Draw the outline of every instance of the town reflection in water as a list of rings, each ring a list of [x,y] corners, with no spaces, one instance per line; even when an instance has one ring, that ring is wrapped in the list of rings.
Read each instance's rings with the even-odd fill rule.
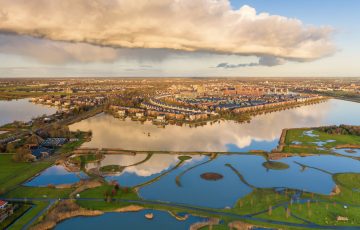
[[[317,126],[333,124],[360,124],[360,106],[356,103],[332,99],[320,104],[304,106],[292,109],[275,112],[256,116],[248,123],[237,123],[233,121],[219,121],[214,123],[210,122],[206,125],[197,127],[168,125],[163,128],[158,127],[149,122],[142,123],[129,120],[121,120],[106,114],[100,114],[94,117],[82,121],[71,126],[71,130],[91,130],[93,135],[91,141],[84,144],[83,147],[98,148],[118,148],[130,150],[151,150],[174,151],[234,152],[254,150],[264,150],[269,151],[276,147],[282,129],[287,128]]]

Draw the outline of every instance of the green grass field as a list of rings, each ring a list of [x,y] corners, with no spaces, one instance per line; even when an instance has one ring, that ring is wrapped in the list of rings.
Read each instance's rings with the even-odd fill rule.
[[[309,209],[306,204],[296,204],[291,208],[291,212],[297,216],[308,220],[314,223],[323,225],[340,226],[344,225],[348,226],[352,225],[359,226],[360,224],[360,207],[350,207],[344,208],[344,206],[339,204],[334,205],[333,203],[324,203],[320,202],[318,203],[311,203]],[[349,221],[337,221],[336,219],[338,216],[347,217]]]
[[[69,194],[74,190],[71,188],[61,189],[45,187],[36,187],[20,186],[5,195],[8,198],[65,198],[69,197]]]
[[[312,146],[316,147],[318,145],[317,144],[313,142],[323,141],[334,140],[334,142],[328,142],[322,147],[328,148],[332,148],[338,145],[343,145],[347,144],[360,145],[360,136],[348,135],[340,135],[330,134],[323,132],[321,132],[315,129],[292,129],[288,130],[286,135],[285,142],[286,145],[293,145],[293,141],[300,141],[302,146]],[[312,136],[305,135],[304,132],[308,131],[313,130],[314,137]]]
[[[74,142],[70,142],[65,144],[59,149],[58,148],[57,153],[64,154],[69,153],[73,151],[79,147],[85,142],[85,137],[84,139],[83,134],[80,139],[79,137],[79,140]]]
[[[286,211],[285,207],[279,207],[273,210],[272,211],[271,216],[269,213],[265,213],[258,215],[255,216],[258,217],[260,217],[259,218],[272,220],[283,221],[293,223],[304,223],[304,222],[291,216],[287,217]],[[291,211],[291,208],[290,209]]]
[[[31,163],[21,162],[16,162],[12,160],[13,154],[0,154],[0,194],[4,193],[7,191],[24,182],[38,173],[49,167],[53,163],[47,161]]]
[[[113,188],[113,186],[109,185],[105,185],[91,189],[85,190],[84,192],[80,193],[81,198],[105,198],[105,193],[107,192],[111,192],[111,191]],[[125,193],[120,190],[118,190],[117,194],[112,197],[114,198],[118,198],[130,200],[138,200],[139,198],[137,194],[132,190],[129,190],[131,191]]]
[[[336,174],[334,177],[334,179],[337,183],[338,184],[349,189],[358,190],[360,191],[360,174],[352,173],[348,173],[346,174]]]
[[[276,193],[271,189],[256,189],[251,193],[244,197],[238,200],[234,207],[231,211],[240,214],[247,214],[256,213],[260,211],[266,210],[271,206],[273,206],[279,203],[282,203],[290,200],[290,198],[284,195],[281,195]],[[291,192],[287,193],[290,194]]]
[[[267,161],[263,163],[263,166],[268,169],[277,170],[284,170],[289,168],[289,165],[286,164],[281,162],[271,161]]]

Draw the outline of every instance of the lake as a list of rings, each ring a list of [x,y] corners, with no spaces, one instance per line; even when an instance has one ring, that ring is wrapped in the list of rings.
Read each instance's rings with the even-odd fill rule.
[[[24,184],[25,186],[29,186],[44,187],[50,185],[57,185],[72,184],[77,182],[81,179],[84,179],[88,177],[82,172],[74,173],[76,172],[69,172],[62,166],[56,165],[47,169],[40,173],[40,174]]]
[[[233,121],[221,121],[213,123],[211,122],[204,126],[199,127],[168,125],[163,128],[159,128],[148,121],[143,124],[126,119],[125,121],[106,114],[100,114],[70,126],[70,130],[77,130],[92,131],[92,141],[84,143],[83,147],[98,148],[119,148],[131,150],[154,150],[173,151],[240,152],[254,150],[264,150],[269,151],[277,146],[282,129],[287,128],[306,127],[326,125],[334,125],[345,124],[360,125],[360,104],[341,100],[332,99],[322,103],[299,107],[291,109],[264,114],[253,117],[249,123],[237,123]]]
[[[177,220],[167,212],[163,211],[153,210],[143,210],[138,212],[116,213],[106,213],[100,216],[92,217],[77,217],[70,219],[64,221],[55,226],[55,230],[69,229],[73,229],[75,225],[77,229],[124,229],[141,230],[145,229],[154,230],[163,229],[166,225],[166,229],[170,229],[187,230],[194,223],[208,220],[205,218],[197,217],[190,215],[185,221],[181,221]],[[154,220],[149,220],[144,217],[146,213],[154,213]]]
[[[0,100],[0,126],[15,121],[22,121],[26,122],[31,120],[33,118],[44,115],[49,115],[53,114],[58,110],[54,107],[51,107],[38,104],[35,104],[28,101],[28,99],[18,99],[20,100],[16,100],[6,101]]]
[[[97,164],[91,163],[86,165],[87,169],[109,165],[117,165],[125,167],[122,171],[112,176],[103,176],[109,181],[115,180],[122,186],[139,186],[139,195],[146,200],[154,200],[206,207],[217,208],[233,207],[236,201],[252,192],[254,188],[287,188],[327,195],[331,193],[335,185],[332,174],[349,172],[360,173],[360,162],[351,158],[328,155],[301,157],[297,156],[285,158],[277,161],[288,165],[288,169],[278,170],[266,169],[262,164],[267,160],[262,156],[251,154],[233,154],[227,155],[219,154],[215,157],[206,155],[191,155],[192,158],[179,165],[178,155],[170,154],[154,154],[144,162],[144,154],[138,154],[131,156],[117,155],[105,155],[104,159]],[[224,177],[218,181],[205,180],[200,177],[203,173],[212,172],[220,174]],[[242,180],[239,175],[243,176]]]

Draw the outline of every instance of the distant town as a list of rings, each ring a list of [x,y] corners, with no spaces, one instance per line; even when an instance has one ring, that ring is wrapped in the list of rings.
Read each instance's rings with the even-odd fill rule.
[[[70,79],[0,79],[0,101],[6,109],[0,128],[0,182],[0,227],[8,226],[25,225],[34,229],[50,229],[66,219],[78,216],[96,216],[108,211],[128,212],[146,210],[140,214],[150,221],[160,215],[154,211],[166,209],[179,221],[186,221],[191,214],[207,217],[191,224],[191,229],[204,229],[201,227],[224,226],[219,219],[226,217],[226,226],[244,226],[248,229],[254,229],[258,226],[270,227],[266,218],[281,226],[293,226],[288,221],[298,215],[312,220],[311,207],[321,199],[327,209],[332,199],[345,203],[358,202],[358,194],[344,185],[359,186],[348,181],[360,174],[336,174],[319,167],[309,166],[295,157],[332,156],[353,161],[359,161],[358,149],[360,145],[359,126],[349,125],[313,127],[319,124],[327,124],[327,120],[317,120],[318,108],[356,105],[360,100],[360,80],[351,78],[298,79],[288,78],[254,78],[250,79],[236,78],[167,78],[163,79],[149,78],[76,78]],[[227,199],[214,199],[211,194],[205,195],[205,203],[177,194],[187,205],[196,205],[200,211],[193,210],[193,206],[179,206],[177,202],[169,203],[172,199],[161,201],[164,193],[157,204],[150,199],[140,197],[139,191],[153,185],[167,177],[169,173],[178,169],[183,171],[173,178],[176,189],[183,188],[181,179],[184,174],[211,162],[218,162],[224,157],[231,159],[233,154],[238,158],[244,157],[249,160],[258,157],[265,160],[259,165],[267,170],[265,177],[271,175],[272,170],[287,172],[287,168],[300,166],[303,171],[309,168],[333,176],[335,183],[326,189],[330,196],[315,195],[318,187],[302,182],[287,186],[287,181],[270,179],[273,186],[264,188],[251,184],[235,166],[239,161],[228,161],[212,168],[215,172],[203,172],[195,178],[215,183],[232,177],[226,173],[232,172],[240,179],[241,185],[251,190],[244,198],[241,191]],[[134,168],[150,162],[155,165],[168,157],[176,160],[163,169],[148,176],[145,171],[137,172]],[[329,220],[331,225],[339,223],[344,225],[359,226],[358,220],[353,216],[357,209],[349,212],[340,212]],[[344,111],[335,109],[327,117],[332,123],[344,122]],[[134,181],[122,181],[127,169],[135,170]],[[287,111],[293,111],[294,119],[291,124],[281,124],[292,118],[281,114]],[[257,124],[238,131],[257,117],[262,117]],[[313,226],[306,221],[295,226],[307,228]],[[19,106],[29,106],[27,111],[16,112]],[[296,200],[300,212],[290,208]],[[301,202],[306,203],[307,207],[305,214],[301,210]],[[217,144],[218,140],[223,140],[217,148],[213,149],[213,142]],[[164,148],[172,145],[178,147],[173,151]],[[208,135],[207,127],[217,124]],[[80,129],[70,127],[86,122]],[[51,180],[41,179],[44,174],[48,174]],[[266,120],[270,113],[275,116],[270,121]],[[105,125],[94,129],[90,124]],[[187,128],[201,129],[200,134]],[[22,115],[20,120],[13,119],[14,115]],[[91,147],[86,147],[86,143],[98,143]],[[4,118],[9,115],[12,120],[8,123]],[[328,226],[321,218],[321,227]],[[355,115],[358,110],[346,111]],[[305,191],[308,185],[314,192]],[[285,183],[284,187],[277,187],[279,183]],[[177,138],[188,142],[178,143]],[[220,204],[227,207],[217,210]],[[185,167],[185,162],[189,162],[190,168]],[[127,163],[126,159],[132,159],[133,163]],[[302,123],[309,126],[299,128]],[[181,216],[182,211],[190,214]],[[261,203],[258,208],[254,201]],[[155,194],[163,194],[160,189]],[[139,156],[145,159],[136,161]],[[203,159],[198,162],[191,159]],[[358,119],[351,114],[351,119]],[[329,218],[328,214],[320,214]],[[125,146],[135,146],[130,149]],[[224,171],[223,167],[231,171]],[[245,214],[250,210],[252,214]]]

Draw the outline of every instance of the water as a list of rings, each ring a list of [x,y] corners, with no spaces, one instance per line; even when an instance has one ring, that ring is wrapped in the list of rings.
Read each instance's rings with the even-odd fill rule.
[[[0,101],[0,126],[15,121],[25,121],[23,122],[29,121],[33,118],[44,115],[50,115],[55,113],[56,112],[56,108],[37,104],[34,104],[28,101],[28,99],[21,99],[17,100],[5,101]]]
[[[84,144],[83,147],[100,148],[119,148],[133,150],[144,150],[183,151],[205,151],[232,152],[256,150],[264,150],[269,151],[276,147],[283,128],[310,127],[325,125],[334,125],[345,124],[360,125],[360,104],[346,101],[332,99],[323,103],[260,115],[253,118],[250,123],[246,123],[240,124],[233,121],[222,121],[214,123],[209,122],[206,126],[197,127],[169,125],[164,128],[160,128],[148,122],[142,124],[139,122],[134,122],[128,119],[124,121],[105,114],[101,114],[70,126],[71,130],[92,130],[93,137],[91,141]]]
[[[172,172],[159,180],[140,189],[139,193],[142,198],[152,200],[158,200],[184,204],[216,208],[224,208],[228,206],[233,206],[237,199],[250,193],[252,189],[240,181],[237,175],[224,165],[233,157],[229,156],[224,156],[210,162],[208,157],[201,160],[192,161]],[[214,172],[223,175],[223,179],[215,181],[210,181],[202,179],[200,175],[207,172]],[[180,177],[180,184],[176,182],[176,177],[181,175],[186,170],[196,165],[199,166],[188,171]],[[202,164],[202,163],[207,162],[209,163]]]
[[[119,175],[111,176],[105,176],[105,180],[111,181],[115,180],[122,186],[132,187],[146,182],[157,177],[163,173],[167,171],[173,167],[179,162],[178,155],[153,155],[149,160],[139,165],[126,167]],[[113,158],[118,157],[122,158],[124,156],[119,155],[115,156],[110,156]],[[129,163],[123,162],[121,164],[127,164]],[[136,158],[137,156],[132,157]],[[136,154],[139,155],[141,154]],[[107,155],[105,158],[106,159]]]
[[[266,160],[263,156],[250,154],[240,154],[224,155],[220,154],[215,158],[205,155],[191,155],[191,159],[186,161],[176,168],[179,162],[178,155],[170,154],[155,154],[145,162],[141,163],[144,158],[143,153],[131,156],[107,155],[103,160],[108,165],[127,165],[131,162],[138,165],[125,167],[123,171],[117,175],[104,177],[108,180],[117,180],[121,186],[136,186],[143,183],[138,192],[141,197],[148,200],[154,200],[215,208],[233,207],[236,201],[252,192],[254,188],[287,188],[327,195],[331,193],[335,185],[332,176],[336,173],[344,173],[349,172],[360,173],[360,162],[351,158],[325,155],[302,157],[295,156],[278,160],[290,167],[283,170],[273,170],[265,168],[263,164]],[[223,179],[215,181],[203,180],[200,175],[209,171],[223,175]],[[92,168],[89,163],[85,168]],[[121,162],[121,159],[126,159],[126,162]],[[98,165],[105,165],[101,161]],[[158,180],[152,181],[155,177]],[[231,164],[230,168],[227,164]],[[304,167],[300,164],[308,166]]]
[[[303,169],[297,162],[314,167],[327,170],[331,173],[350,172],[360,172],[360,162],[347,158],[331,156],[295,157],[286,158],[279,161],[288,164],[290,168],[283,170],[268,170],[262,165],[265,161],[264,157],[253,155],[222,155],[214,160],[206,164],[201,165],[188,172],[181,177],[181,186],[176,185],[176,177],[188,167],[182,167],[174,171],[157,181],[140,189],[140,196],[146,199],[157,200],[216,208],[232,207],[238,199],[243,197],[250,193],[253,189],[248,185],[260,188],[270,188],[283,187],[328,195],[330,194],[335,185],[331,175],[315,169],[309,168]],[[207,181],[200,178],[200,175],[206,172],[215,172],[224,176],[223,180],[213,181]],[[224,164],[230,163],[245,179],[247,184],[240,180],[238,175]]]
[[[78,182],[80,179],[88,177],[83,173],[75,173],[66,171],[64,167],[60,166],[53,166],[49,168],[40,173],[41,174],[37,176],[31,180],[25,183],[26,186],[33,186],[44,187],[49,185],[53,185],[72,184]]]
[[[360,157],[360,149],[333,149],[332,151],[342,155],[349,156]],[[351,152],[346,152],[346,151],[350,150],[348,151],[354,151],[353,153]]]
[[[77,229],[124,229],[141,230],[145,229],[154,230],[163,229],[166,225],[166,229],[183,230],[189,229],[190,225],[197,222],[202,221],[206,221],[206,219],[204,218],[192,216],[190,215],[188,219],[184,221],[177,220],[168,213],[164,211],[150,210],[145,210],[137,212],[115,213],[106,213],[100,216],[92,217],[77,217],[70,219],[64,221],[55,226],[56,230],[68,229],[72,229],[75,225]],[[147,213],[154,213],[154,220],[149,220],[143,216]]]

